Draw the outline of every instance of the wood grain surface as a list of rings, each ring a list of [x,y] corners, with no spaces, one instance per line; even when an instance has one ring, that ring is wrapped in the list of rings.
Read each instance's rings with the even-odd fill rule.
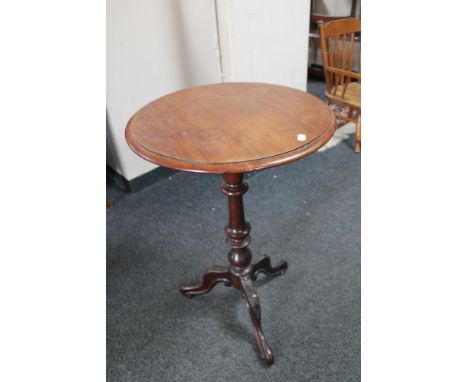
[[[307,93],[283,86],[258,83],[225,83],[190,88],[167,95],[152,102],[140,109],[129,121],[125,133],[128,144],[138,155],[155,164],[178,170],[211,173],[238,173],[281,165],[298,159],[314,152],[330,139],[335,129],[335,117],[324,102]]]

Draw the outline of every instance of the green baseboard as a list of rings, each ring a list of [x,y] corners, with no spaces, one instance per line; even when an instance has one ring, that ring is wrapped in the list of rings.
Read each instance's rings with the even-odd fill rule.
[[[159,167],[147,173],[141,175],[129,181],[108,165],[106,168],[106,173],[108,180],[115,184],[118,188],[126,192],[136,192],[141,190],[151,185],[167,178],[178,172],[164,167]]]

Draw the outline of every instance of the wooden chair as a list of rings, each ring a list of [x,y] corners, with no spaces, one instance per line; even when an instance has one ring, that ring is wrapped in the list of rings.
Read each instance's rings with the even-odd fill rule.
[[[339,115],[338,118],[347,121],[353,121],[356,125],[355,152],[360,152],[361,148],[361,84],[360,61],[360,43],[358,51],[355,48],[355,35],[361,31],[361,20],[354,18],[349,18],[325,23],[318,21],[326,87],[326,96],[331,103],[336,103],[344,105],[349,109],[347,115]],[[353,59],[358,52],[358,60]]]
[[[317,0],[311,0],[310,13],[309,38],[311,38],[314,45],[314,52],[316,41],[320,41],[320,36],[318,24],[322,20],[324,23],[345,18],[355,18],[358,12],[357,9],[357,0],[352,0],[350,9],[349,14],[345,15],[333,15],[316,13]],[[308,69],[308,76],[313,77],[324,79],[324,71],[323,66],[312,62]],[[355,39],[359,42],[360,35],[356,33]],[[360,4],[359,6],[359,15],[360,13]]]

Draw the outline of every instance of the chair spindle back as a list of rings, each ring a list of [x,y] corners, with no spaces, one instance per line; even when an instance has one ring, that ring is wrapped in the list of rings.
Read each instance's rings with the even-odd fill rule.
[[[355,42],[356,36],[361,30],[361,20],[354,18],[348,18],[325,23],[319,21],[319,26],[322,54],[327,92],[338,97],[344,97],[348,86],[351,81],[356,81],[360,82],[361,77],[360,72],[360,44],[357,48]],[[357,62],[354,58],[357,52],[358,57]]]

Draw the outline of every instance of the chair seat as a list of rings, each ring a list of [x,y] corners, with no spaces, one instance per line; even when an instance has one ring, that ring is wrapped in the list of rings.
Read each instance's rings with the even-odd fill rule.
[[[335,88],[333,88],[330,94],[327,90],[326,95],[329,99],[337,101],[361,109],[361,84],[357,82],[350,82],[347,87],[344,97],[341,96],[345,85],[338,85],[335,95],[333,95]]]

